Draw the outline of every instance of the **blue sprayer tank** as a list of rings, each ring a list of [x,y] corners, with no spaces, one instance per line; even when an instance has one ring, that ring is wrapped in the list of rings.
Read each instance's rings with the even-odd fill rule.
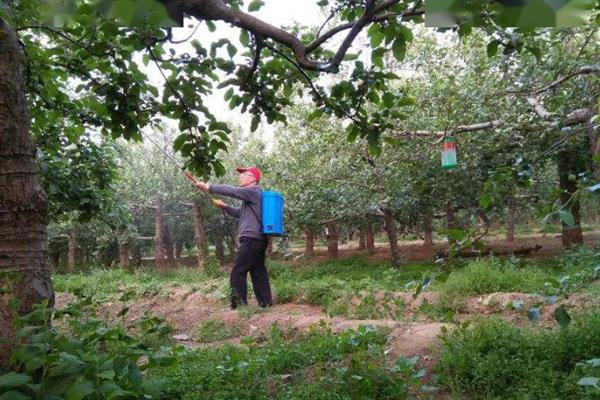
[[[283,221],[283,206],[284,202],[282,193],[272,191],[262,191],[262,230],[263,234],[276,235],[283,235],[283,230],[284,226]]]

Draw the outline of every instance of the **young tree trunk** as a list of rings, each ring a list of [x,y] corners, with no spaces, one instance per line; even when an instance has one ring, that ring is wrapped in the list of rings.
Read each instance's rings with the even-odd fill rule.
[[[267,247],[266,251],[267,255],[272,255],[274,251],[273,248],[273,244],[274,238],[271,236],[270,236],[266,239],[268,240]]]
[[[172,268],[176,266],[174,254],[174,247],[171,234],[170,229],[168,225],[163,218],[163,243],[164,253],[166,257],[166,265]]]
[[[68,251],[67,272],[73,272],[76,266],[77,262],[77,236],[76,232],[73,228],[68,235]]]
[[[423,225],[424,233],[424,246],[430,246],[434,245],[433,238],[432,215],[430,211],[428,211],[425,216],[424,219],[424,227]]]
[[[374,254],[375,252],[374,236],[373,232],[372,225],[371,223],[367,223],[365,226],[365,234],[366,246],[370,254]]]
[[[328,246],[328,255],[332,258],[338,258],[339,254],[338,249],[338,241],[339,239],[337,229],[335,223],[329,223],[326,228],[326,235]]]
[[[392,266],[396,269],[399,265],[399,252],[397,240],[397,233],[394,218],[391,212],[387,209],[382,209],[385,226],[385,228],[388,238],[390,249]]]
[[[129,246],[127,242],[125,241],[120,241],[119,244],[119,263],[120,267],[124,269],[128,267],[129,265]]]
[[[233,228],[229,229],[228,228],[227,236],[227,240],[226,240],[229,253],[232,257],[234,255],[237,249],[237,243],[238,245],[237,236],[237,232],[235,232]]]
[[[155,263],[158,268],[161,268],[165,266],[164,236],[163,227],[164,227],[163,220],[163,204],[162,199],[159,195],[156,200],[155,213],[155,235],[154,239],[155,255]]]
[[[574,245],[583,243],[583,236],[580,221],[580,202],[572,198],[572,194],[577,190],[577,185],[575,181],[570,179],[570,175],[576,175],[577,153],[575,151],[567,149],[558,153],[558,162],[559,184],[561,191],[560,199],[563,206],[569,202],[570,206],[567,208],[572,214],[574,221],[574,225],[570,226],[562,222],[562,243],[563,247],[568,248]]]
[[[180,240],[176,240],[175,243],[174,248],[175,258],[177,262],[180,262],[183,248],[183,242]]]
[[[514,241],[514,220],[513,222],[514,214],[514,208],[512,204],[507,205],[506,213],[507,211],[506,218],[506,239],[509,243]]]
[[[224,241],[223,234],[221,230],[217,230],[215,233],[215,255],[218,260],[219,260],[220,264],[223,264],[225,260],[224,251]]]
[[[592,164],[596,182],[600,182],[600,161],[596,161],[600,155],[600,128],[594,127],[590,120],[590,124],[588,124],[587,131],[590,147],[591,152],[593,159]]]
[[[358,249],[360,250],[364,250],[366,247],[365,234],[364,229],[361,229],[358,234]]]
[[[7,292],[0,297],[0,336],[10,340],[14,338],[14,317],[31,311],[32,305],[47,299],[51,307],[54,303],[54,295],[48,265],[47,230],[47,196],[35,175],[36,168],[35,159],[36,150],[30,135],[30,121],[22,83],[23,73],[22,55],[16,35],[4,21],[0,18],[0,275],[0,288]],[[0,340],[0,365],[5,365],[10,355],[11,344]]]
[[[133,265],[137,267],[141,266],[142,262],[142,260],[141,247],[139,243],[137,243],[133,246],[131,259],[132,265]]]
[[[309,229],[305,229],[304,234],[305,232],[305,254],[306,256],[310,256],[314,255],[314,241],[315,239],[313,231]]]
[[[51,268],[58,270],[60,267],[60,261],[61,253],[60,249],[57,248],[52,254],[52,259]]]
[[[195,233],[195,238],[197,249],[197,253],[198,267],[202,269],[205,267],[207,255],[208,255],[208,248],[205,230],[203,224],[203,219],[201,207],[198,203],[195,202],[193,207],[194,209]]]
[[[450,230],[455,228],[454,210],[452,201],[448,201],[446,205],[446,209],[447,229]],[[454,239],[448,238],[448,242],[453,245],[456,241]]]

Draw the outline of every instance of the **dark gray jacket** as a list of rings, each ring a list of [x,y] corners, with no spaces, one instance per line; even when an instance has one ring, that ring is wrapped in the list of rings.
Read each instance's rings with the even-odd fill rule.
[[[242,204],[240,208],[233,207],[228,205],[223,209],[227,214],[235,218],[239,218],[239,237],[248,237],[258,239],[266,239],[262,233],[261,224],[262,213],[261,208],[262,190],[257,186],[240,187],[218,184],[210,184],[208,192],[212,194],[219,194],[230,197],[236,198],[242,200]]]

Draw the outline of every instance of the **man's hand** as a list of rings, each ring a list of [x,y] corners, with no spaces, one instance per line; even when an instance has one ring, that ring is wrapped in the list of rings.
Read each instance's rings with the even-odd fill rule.
[[[215,206],[222,209],[226,207],[227,205],[226,203],[221,200],[217,199],[213,199],[212,201]]]
[[[202,181],[197,180],[192,184],[195,186],[199,189],[205,192],[209,191],[208,190],[208,184]]]
[[[186,176],[192,183],[195,186],[199,189],[203,191],[208,191],[208,184],[197,179],[188,171],[183,172]]]

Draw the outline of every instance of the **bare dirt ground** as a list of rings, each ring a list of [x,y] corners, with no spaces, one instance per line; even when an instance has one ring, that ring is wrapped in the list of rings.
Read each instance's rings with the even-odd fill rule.
[[[542,258],[551,256],[562,251],[561,234],[534,234],[517,236],[514,241],[509,242],[502,236],[485,237],[484,241],[489,249],[498,252],[508,252],[526,248],[531,248],[537,245],[542,246],[540,250],[533,252],[530,256]],[[425,261],[431,261],[439,253],[448,251],[448,245],[446,241],[436,243],[432,246],[424,246],[421,240],[413,241],[399,241],[399,253],[402,260],[406,262]],[[370,259],[378,261],[390,261],[389,244],[376,242],[375,247],[375,253],[370,255],[364,250],[359,250],[354,242],[339,246],[339,258],[345,258],[360,255],[366,255]],[[584,232],[584,243],[595,247],[600,246],[600,231]],[[325,261],[329,258],[326,247],[315,247],[314,257],[311,258],[311,263],[317,263]],[[303,253],[303,249],[297,249],[293,251],[299,254]],[[296,262],[306,262],[302,260]]]
[[[394,357],[419,355],[426,362],[432,358],[432,350],[444,325],[451,330],[455,324],[432,320],[418,310],[425,300],[428,304],[437,304],[440,296],[434,292],[424,292],[414,299],[412,293],[396,292],[391,296],[401,299],[406,306],[398,319],[353,319],[327,316],[321,307],[305,304],[291,303],[281,304],[265,309],[250,307],[244,311],[230,310],[224,302],[199,292],[187,289],[176,289],[168,297],[150,296],[135,299],[127,304],[130,309],[125,319],[132,321],[141,317],[147,312],[164,317],[176,330],[174,336],[181,344],[192,348],[222,345],[226,343],[237,345],[243,337],[250,336],[257,338],[264,337],[275,322],[289,336],[311,329],[329,329],[333,332],[356,329],[361,325],[370,325],[390,329],[388,352]],[[576,294],[550,304],[541,296],[523,293],[495,293],[468,298],[454,319],[460,322],[477,319],[483,316],[496,315],[518,325],[528,326],[532,324],[527,317],[526,310],[533,306],[540,306],[541,316],[534,326],[551,329],[557,327],[552,312],[562,304],[569,309],[590,309],[600,305],[600,299],[595,299],[585,294]],[[239,334],[226,340],[209,343],[202,343],[196,340],[198,326],[207,321],[221,321],[227,327],[241,327]],[[117,314],[124,305],[119,302],[106,302],[99,307],[100,315],[110,320],[119,320]],[[58,292],[56,302],[58,308],[73,300],[73,295]],[[384,293],[375,293],[376,298],[382,297]],[[518,309],[514,309],[513,304],[519,304]]]

